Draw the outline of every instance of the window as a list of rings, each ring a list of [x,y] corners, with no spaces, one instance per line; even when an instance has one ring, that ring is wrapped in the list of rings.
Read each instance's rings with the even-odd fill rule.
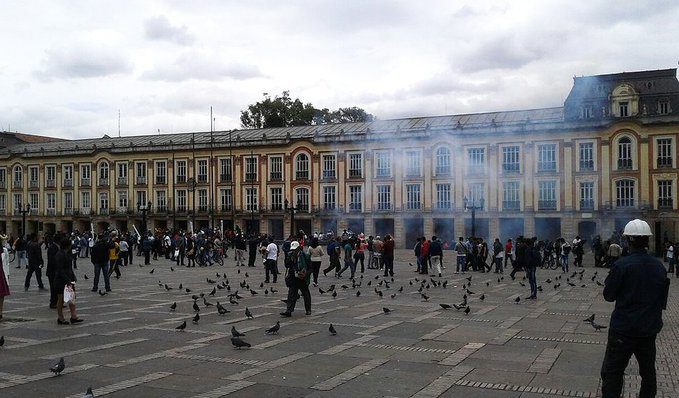
[[[520,150],[519,146],[508,146],[506,147],[502,147],[502,156],[503,161],[502,166],[502,171],[505,173],[520,173]]]
[[[296,191],[296,206],[299,211],[305,212],[309,212],[309,188],[297,188]]]
[[[632,169],[633,165],[632,158],[632,140],[628,137],[622,137],[618,142],[618,162],[617,160],[618,169],[623,170],[627,170]]]
[[[658,208],[671,209],[673,206],[672,188],[673,182],[672,180],[658,180]]]
[[[37,214],[39,209],[39,198],[38,193],[30,193],[29,196],[29,201],[31,209],[31,214]]]
[[[256,181],[257,179],[257,158],[255,157],[246,157],[245,160],[245,177],[246,181]]]
[[[669,101],[665,100],[663,100],[658,102],[658,113],[662,115],[669,114],[670,112]]]
[[[594,182],[580,182],[580,210],[594,210]]]
[[[616,207],[635,207],[635,180],[623,179],[615,182],[616,190]]]
[[[283,157],[280,156],[270,157],[270,180],[275,181],[283,181]]]
[[[136,202],[137,206],[147,206],[148,204],[147,196],[147,192],[142,190],[143,191],[136,191]]]
[[[186,212],[187,210],[187,191],[185,190],[177,190],[176,193],[176,211],[179,212]]]
[[[219,160],[220,164],[220,182],[231,182],[233,178],[232,167],[232,159],[230,158],[223,158]]]
[[[349,178],[362,178],[363,162],[362,153],[350,153],[349,156]]]
[[[246,211],[248,211],[253,212],[258,210],[258,201],[257,188],[251,187],[245,189],[246,199]]]
[[[283,209],[283,188],[279,187],[274,187],[276,188],[271,188],[270,192],[271,194],[270,206],[272,211],[279,211]]]
[[[73,166],[71,165],[66,165],[62,167],[63,186],[66,187],[72,187],[73,185]]]
[[[56,185],[56,166],[46,166],[45,169],[45,179],[46,187],[55,187]]]
[[[120,185],[127,185],[128,183],[128,163],[126,162],[119,162],[116,164],[117,174],[117,183]]]
[[[362,211],[362,186],[349,186],[349,210],[353,212],[358,212]]]
[[[227,188],[225,189],[220,189],[220,201],[221,211],[224,212],[231,211],[232,209],[232,192],[231,188]]]
[[[336,179],[336,155],[322,155],[323,163],[323,179]]]
[[[0,168],[0,188],[6,188],[7,174],[6,169],[4,168]]]
[[[441,210],[449,210],[452,208],[451,193],[451,184],[436,184],[436,209]]]
[[[538,166],[537,168],[538,172],[554,172],[557,170],[556,153],[556,144],[542,144],[538,146]]]
[[[0,213],[4,214],[6,213],[7,203],[7,199],[5,194],[0,194]]]
[[[71,192],[64,192],[63,197],[63,204],[64,214],[69,215],[73,214],[73,193]]]
[[[590,142],[583,142],[579,144],[579,171],[594,171],[594,143]]]
[[[122,191],[117,191],[117,199],[118,211],[121,212],[125,212],[127,211],[128,203],[128,192],[124,190],[120,190]]]
[[[620,102],[619,105],[619,113],[620,117],[625,117],[629,116],[629,103],[627,102]]]
[[[201,159],[197,161],[197,182],[202,183],[204,183],[208,182],[208,160],[206,159]]]
[[[90,186],[91,184],[91,165],[87,164],[82,164],[84,165],[80,165],[80,185],[85,186]]]
[[[184,160],[178,160],[180,161],[176,161],[176,183],[185,183],[187,180],[187,162]]]
[[[108,162],[104,161],[102,161],[99,165],[98,171],[99,175],[99,185],[108,185],[109,183],[109,166]]]
[[[156,174],[155,176],[156,184],[162,185],[165,185],[167,182],[167,164],[165,161],[155,162]]]
[[[136,168],[136,184],[140,184],[142,185],[147,183],[147,167],[146,162],[137,162],[135,166]],[[142,202],[145,203],[147,202]]]
[[[421,177],[421,151],[406,151],[406,177]]]
[[[383,151],[376,153],[376,177],[383,178],[390,177],[392,172],[391,167],[392,169],[391,160],[391,153]]]
[[[301,153],[296,156],[295,163],[296,172],[295,177],[298,180],[309,180],[309,159],[308,155],[304,153]]]
[[[14,180],[14,187],[16,188],[20,188],[22,187],[23,175],[23,171],[22,167],[18,165],[14,167],[14,174],[13,172],[14,177],[13,182]]]
[[[450,149],[446,147],[439,147],[436,152],[436,161],[435,174],[438,176],[445,176],[451,174],[451,158]]]
[[[35,188],[39,187],[39,169],[40,168],[36,167],[31,166],[33,167],[29,167],[29,186]]]
[[[509,181],[507,182],[503,182],[503,199],[502,206],[503,210],[508,211],[520,211],[520,183],[517,181]]]
[[[22,208],[23,204],[22,199],[22,194],[14,194],[13,197],[13,205],[14,213],[16,214],[20,214],[19,212]]]
[[[581,109],[581,118],[584,119],[592,118],[593,116],[593,111],[592,106],[583,106]]]
[[[469,191],[468,204],[475,206],[480,206],[482,201],[485,201],[485,188],[484,183],[469,183]]]
[[[667,167],[671,168],[673,163],[672,152],[672,138],[658,138],[657,141],[657,167],[660,168]]]
[[[166,191],[162,190],[163,191],[156,191],[156,208],[158,212],[166,212],[167,210],[167,198]]]
[[[198,191],[197,189],[198,203],[198,211],[201,212],[206,212],[208,209],[208,193],[207,189],[199,189]]]
[[[100,211],[105,212],[107,212],[109,207],[109,199],[108,192],[100,192],[99,195],[99,207]]]
[[[336,210],[336,186],[323,186],[323,201],[325,210]]]
[[[406,210],[417,210],[421,209],[421,184],[406,184]]]
[[[391,210],[392,208],[391,189],[391,185],[377,185],[377,210]]]
[[[81,213],[85,214],[89,214],[91,206],[91,193],[89,192],[81,192],[80,202],[81,204]]]
[[[551,180],[549,181],[538,181],[538,210],[556,210],[557,206],[556,197],[556,181]]]
[[[484,173],[485,171],[485,148],[468,148],[468,168],[469,173],[475,174]]]
[[[46,194],[46,208],[48,215],[56,215],[56,193],[51,192]]]

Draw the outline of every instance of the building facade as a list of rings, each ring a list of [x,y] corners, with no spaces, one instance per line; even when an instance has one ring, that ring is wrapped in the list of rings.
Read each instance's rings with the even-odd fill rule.
[[[110,226],[126,230],[140,227],[145,214],[149,228],[240,227],[245,231],[270,233],[279,238],[298,228],[308,232],[351,231],[375,235],[393,234],[399,247],[410,247],[418,236],[437,235],[447,240],[473,234],[487,238],[506,238],[522,235],[546,238],[601,235],[605,239],[634,217],[648,220],[655,233],[654,247],[679,235],[677,204],[677,135],[679,131],[679,83],[674,69],[577,77],[563,107],[515,111],[413,118],[331,125],[189,133],[16,144],[0,150],[0,229],[18,235],[25,215],[27,232],[40,231],[101,229]],[[285,201],[295,209],[294,225]]]

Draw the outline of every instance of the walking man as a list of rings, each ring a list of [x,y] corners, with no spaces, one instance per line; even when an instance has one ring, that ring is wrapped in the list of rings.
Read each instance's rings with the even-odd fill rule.
[[[94,266],[94,280],[92,290],[92,292],[98,292],[100,273],[103,273],[105,288],[107,292],[111,291],[110,284],[109,261],[109,246],[106,240],[100,235],[99,238],[95,243],[91,251],[91,261]]]
[[[31,277],[35,273],[40,292],[46,290],[41,279],[42,274],[41,270],[43,266],[44,262],[43,262],[41,246],[38,242],[37,234],[33,234],[29,237],[30,241],[27,246],[28,268],[25,280],[25,292],[29,289]]]

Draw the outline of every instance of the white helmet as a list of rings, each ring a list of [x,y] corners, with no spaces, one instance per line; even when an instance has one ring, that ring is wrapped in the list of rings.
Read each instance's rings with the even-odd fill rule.
[[[652,236],[651,227],[644,221],[639,219],[635,219],[628,222],[624,228],[623,235],[630,236]]]

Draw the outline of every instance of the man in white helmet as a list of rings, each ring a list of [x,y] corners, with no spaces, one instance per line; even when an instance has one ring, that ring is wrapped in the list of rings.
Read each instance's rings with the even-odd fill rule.
[[[615,308],[610,319],[607,347],[601,370],[602,384],[602,398],[620,398],[623,382],[623,377],[630,358],[634,354],[639,365],[639,373],[642,378],[639,397],[655,397],[657,388],[655,367],[656,349],[655,342],[657,333],[663,328],[662,311],[666,304],[669,283],[664,266],[659,260],[647,253],[649,237],[653,235],[649,226],[644,220],[634,219],[625,226],[623,235],[629,244],[631,254],[621,258],[613,265],[605,282],[603,294],[605,299],[610,302],[615,301]]]

